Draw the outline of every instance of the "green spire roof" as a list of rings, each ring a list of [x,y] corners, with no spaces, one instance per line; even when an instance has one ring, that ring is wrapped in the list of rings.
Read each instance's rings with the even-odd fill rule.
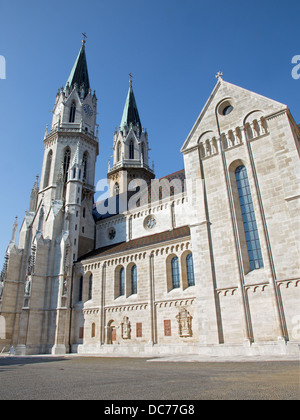
[[[85,92],[85,96],[88,94],[90,87],[88,72],[86,56],[85,51],[85,46],[84,42],[83,42],[80,50],[76,60],[69,77],[66,84],[66,87],[68,83],[71,91],[73,88],[76,83],[79,90],[83,84],[84,86]]]
[[[139,124],[139,128],[141,131],[142,127],[142,126],[139,115],[134,95],[131,83],[130,84],[129,89],[125,105],[121,122],[120,126],[120,130],[123,130],[125,126],[130,127],[131,122],[133,127],[134,128],[136,129],[138,124]]]

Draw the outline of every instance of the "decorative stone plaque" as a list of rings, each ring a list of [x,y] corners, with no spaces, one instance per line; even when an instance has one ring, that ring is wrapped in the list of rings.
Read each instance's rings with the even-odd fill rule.
[[[189,312],[184,308],[182,308],[179,313],[176,317],[178,322],[179,329],[179,333],[180,337],[191,337],[192,335],[192,319],[193,319]]]

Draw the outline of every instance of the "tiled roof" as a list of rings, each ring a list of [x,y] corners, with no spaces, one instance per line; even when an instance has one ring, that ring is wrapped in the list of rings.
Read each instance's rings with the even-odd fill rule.
[[[97,249],[81,257],[78,261],[88,260],[97,257],[109,256],[110,255],[117,254],[128,251],[134,251],[144,247],[154,245],[160,243],[169,241],[174,240],[185,237],[190,236],[190,230],[189,226],[184,226],[171,230],[139,238],[126,242]]]

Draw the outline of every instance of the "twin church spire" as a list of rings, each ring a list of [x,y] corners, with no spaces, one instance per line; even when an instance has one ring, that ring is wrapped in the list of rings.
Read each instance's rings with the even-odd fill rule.
[[[125,127],[129,128],[132,124],[132,126],[135,130],[140,129],[138,130],[142,130],[142,126],[138,110],[136,103],[135,97],[133,92],[131,74],[130,75],[130,84],[127,96],[123,113],[120,125],[120,130],[124,130]]]
[[[78,89],[84,89],[84,97],[86,97],[90,89],[90,85],[88,71],[86,55],[85,50],[85,40],[83,40],[81,48],[75,62],[68,79],[64,90],[67,91],[68,87],[71,92],[76,85]]]
[[[113,165],[109,164],[108,177],[111,195],[116,191],[125,191],[128,187],[129,182],[134,178],[144,179],[148,182],[155,177],[153,167],[149,167],[149,147],[147,131],[143,128],[132,86],[132,76],[130,73],[130,78],[129,87],[121,120],[118,130],[115,130],[113,148],[114,152],[113,157]],[[65,87],[61,89],[57,96],[53,114],[53,119],[51,132],[58,130],[65,130],[78,131],[91,137],[98,142],[98,127],[96,122],[97,108],[97,100],[96,96],[91,94],[91,90],[87,62],[85,45],[86,41],[83,39],[81,47],[66,83]]]

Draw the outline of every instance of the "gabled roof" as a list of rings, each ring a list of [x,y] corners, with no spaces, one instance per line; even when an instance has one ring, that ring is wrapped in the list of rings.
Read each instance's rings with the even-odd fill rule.
[[[66,83],[65,90],[67,86],[69,83],[70,90],[74,89],[73,88],[76,83],[79,90],[83,84],[84,85],[85,95],[85,96],[88,94],[90,87],[88,72],[86,56],[84,43],[83,43],[80,50],[71,72],[68,79]]]
[[[137,128],[138,124],[141,131],[142,125],[140,119],[136,103],[133,91],[132,85],[130,84],[127,97],[126,100],[120,125],[120,130],[123,130],[125,126],[130,127],[130,124],[132,124],[133,128]]]
[[[287,109],[287,106],[281,103],[251,91],[228,82],[220,78],[219,79],[206,103],[181,149],[182,154],[197,145],[197,142],[202,134],[207,131],[222,131],[223,127],[218,127],[216,119],[216,110],[219,103],[224,100],[230,98],[237,102],[235,107],[239,114],[234,114],[235,124],[243,125],[243,121],[247,114],[257,110],[262,110],[268,115]]]

